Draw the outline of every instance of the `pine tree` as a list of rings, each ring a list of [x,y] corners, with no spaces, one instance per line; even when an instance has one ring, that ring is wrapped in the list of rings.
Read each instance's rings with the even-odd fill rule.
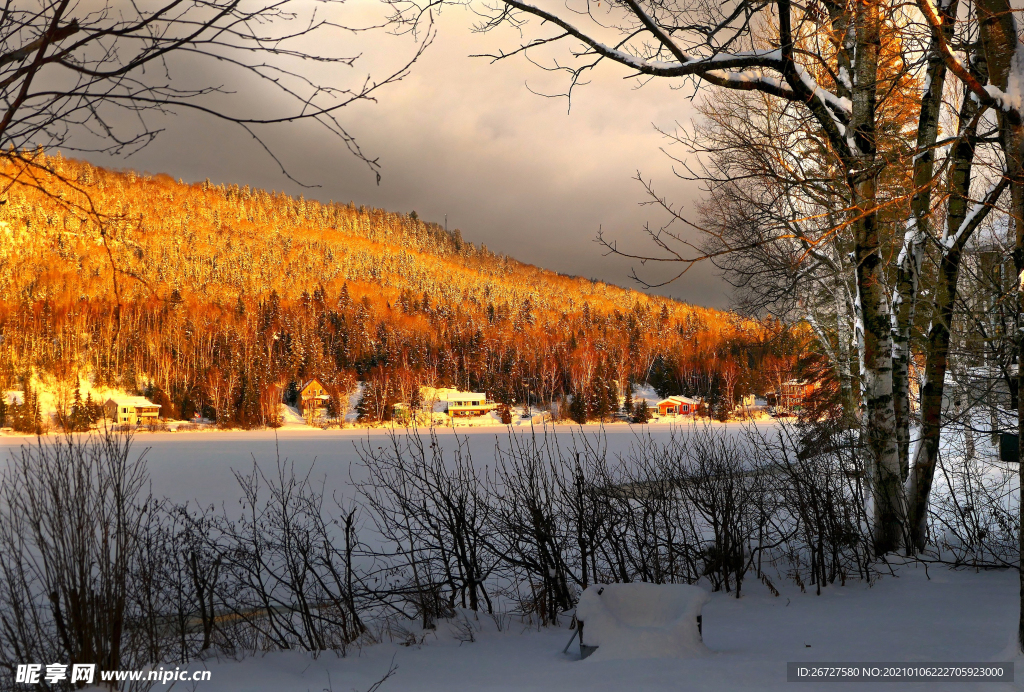
[[[11,406],[11,427],[18,432],[41,434],[41,417],[37,398],[29,383],[25,383],[21,404],[16,403]]]
[[[625,397],[622,409],[623,413],[628,416],[632,415],[634,403],[632,393],[632,383],[627,381]]]
[[[643,399],[639,399],[634,402],[632,411],[631,422],[638,424],[644,424],[648,422],[650,418],[650,411],[645,400]]]
[[[372,408],[371,400],[373,384],[367,380],[364,385],[360,398],[356,406],[357,420],[363,422],[374,420],[376,416]]]
[[[76,386],[74,397],[68,418],[65,424],[65,429],[71,432],[82,432],[87,431],[89,427],[88,414],[80,394],[80,388]]]
[[[587,408],[584,396],[579,392],[572,395],[572,400],[569,407],[570,418],[577,423],[581,425],[587,422]]]
[[[92,398],[91,392],[88,392],[85,403],[89,427],[99,422],[103,416],[103,406],[99,403],[94,401]]]
[[[592,416],[603,422],[607,419],[611,411],[608,399],[608,389],[602,377],[599,376],[594,378],[593,382],[592,409]]]

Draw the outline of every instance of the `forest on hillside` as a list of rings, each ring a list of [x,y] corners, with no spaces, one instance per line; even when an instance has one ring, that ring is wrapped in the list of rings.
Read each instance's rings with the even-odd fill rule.
[[[27,389],[40,382],[56,392],[57,420],[68,420],[81,384],[147,394],[163,405],[163,416],[185,420],[198,412],[226,427],[274,426],[282,397],[307,378],[318,378],[338,402],[363,381],[362,419],[389,419],[395,402],[414,403],[419,384],[481,390],[503,405],[546,404],[574,397],[577,418],[607,418],[630,383],[651,383],[659,393],[705,397],[712,411],[726,416],[740,394],[767,391],[792,375],[805,338],[775,321],[756,321],[582,278],[560,275],[498,255],[412,213],[400,214],[343,203],[324,203],[234,185],[188,184],[163,176],[105,170],[86,163],[38,153],[31,166],[8,161],[3,175],[12,180],[0,208],[0,389]]]

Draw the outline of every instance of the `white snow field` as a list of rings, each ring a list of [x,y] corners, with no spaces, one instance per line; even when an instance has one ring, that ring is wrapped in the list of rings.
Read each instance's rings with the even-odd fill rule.
[[[344,658],[324,653],[317,659],[300,652],[271,653],[236,661],[206,661],[213,678],[194,689],[224,692],[347,692],[367,690],[395,664],[398,670],[379,687],[380,692],[450,692],[454,690],[583,692],[673,691],[705,690],[711,692],[786,690],[793,692],[860,690],[982,690],[994,692],[1023,689],[1024,658],[1013,656],[1017,613],[1017,574],[1004,571],[977,573],[939,568],[907,565],[896,569],[896,576],[881,577],[871,588],[860,582],[826,588],[819,597],[787,585],[776,598],[750,580],[741,599],[717,592],[703,608],[704,641],[710,653],[699,657],[620,660],[580,659],[577,643],[561,654],[572,633],[566,626],[539,630],[506,620],[500,633],[493,618],[465,613],[463,623],[441,622],[436,632],[418,635],[413,645],[388,642],[352,651]],[[1016,662],[1016,683],[941,682],[917,683],[787,682],[786,662],[1007,662]],[[473,642],[467,641],[466,622],[474,627]]]
[[[231,471],[251,472],[254,459],[267,471],[274,466],[277,455],[295,464],[296,474],[304,475],[313,466],[312,479],[323,483],[326,497],[338,492],[340,498],[350,498],[352,494],[350,479],[363,480],[357,450],[360,445],[387,445],[388,428],[315,429],[304,425],[273,430],[136,433],[133,443],[133,455],[145,453],[154,496],[168,498],[176,502],[196,501],[203,505],[235,502],[239,496],[238,485]],[[565,448],[571,447],[575,438],[577,446],[606,444],[609,461],[617,454],[625,455],[647,430],[654,441],[667,441],[672,430],[681,430],[677,425],[632,426],[587,424],[581,436],[579,425],[546,426],[547,433],[556,433],[558,444]],[[478,469],[493,463],[495,446],[509,447],[508,428],[503,425],[484,428],[436,428],[439,443],[449,452],[458,444],[467,445]],[[22,445],[36,445],[36,436],[0,434],[0,464],[5,464]],[[738,434],[743,430],[744,423],[715,424]],[[531,434],[530,427],[518,427],[513,430],[520,439]],[[55,434],[43,437],[44,443],[56,440]],[[545,428],[536,427],[536,435],[543,436]],[[395,428],[399,435],[405,435],[405,428]],[[757,425],[761,429],[773,424],[768,422]],[[425,439],[430,430],[419,429]]]
[[[972,571],[911,563],[895,566],[870,585],[856,581],[825,587],[819,597],[786,581],[775,581],[781,593],[777,598],[751,575],[744,582],[742,599],[715,592],[703,607],[703,642],[709,652],[694,656],[602,661],[603,655],[580,661],[578,642],[562,653],[572,634],[565,616],[560,627],[538,629],[504,614],[493,617],[463,611],[457,622],[441,621],[436,631],[395,632],[381,643],[350,649],[344,658],[328,652],[317,657],[298,651],[250,655],[238,660],[214,658],[188,666],[210,668],[213,680],[201,683],[176,683],[175,688],[203,692],[366,692],[394,665],[398,667],[377,692],[448,692],[456,690],[585,692],[647,690],[702,690],[728,692],[743,690],[839,691],[844,690],[1024,690],[1024,659],[1016,655],[1014,643],[1019,605],[1019,575],[1012,570]],[[386,445],[385,431],[284,429],[280,431],[138,434],[134,450],[146,449],[153,495],[208,505],[235,505],[240,494],[231,470],[249,471],[254,457],[265,469],[273,466],[277,453],[294,461],[300,474],[316,459],[313,477],[324,482],[326,493],[352,498],[349,472],[359,479],[357,444]],[[1015,662],[1017,683],[961,682],[904,683],[787,682],[786,662]],[[506,430],[458,431],[480,468],[493,462],[496,437],[509,444]],[[637,439],[627,426],[613,426],[604,431],[609,454],[625,453]],[[35,438],[0,436],[0,455],[6,461],[23,444],[35,444]],[[446,447],[457,442],[451,431],[440,431],[439,440]],[[668,437],[667,425],[650,428],[656,440]],[[570,445],[570,429],[559,429],[559,442]]]

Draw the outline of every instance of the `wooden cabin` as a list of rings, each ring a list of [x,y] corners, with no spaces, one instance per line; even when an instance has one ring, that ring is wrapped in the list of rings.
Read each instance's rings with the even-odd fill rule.
[[[299,400],[299,410],[303,415],[322,416],[326,415],[328,405],[331,397],[326,391],[323,385],[317,379],[311,379],[303,385],[300,391]]]

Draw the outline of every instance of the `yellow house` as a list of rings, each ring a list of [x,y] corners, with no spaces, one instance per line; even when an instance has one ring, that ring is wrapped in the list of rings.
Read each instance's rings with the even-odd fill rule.
[[[154,422],[159,419],[160,406],[151,402],[147,398],[136,396],[126,396],[122,397],[112,397],[105,403],[105,412],[107,417],[117,424],[139,424],[145,422]]]
[[[443,397],[448,415],[452,417],[463,416],[480,416],[496,408],[496,404],[487,402],[486,393],[460,392],[448,393]]]
[[[326,411],[330,398],[322,384],[317,379],[312,379],[303,385],[299,395],[300,412],[305,415],[321,416],[326,415]]]

